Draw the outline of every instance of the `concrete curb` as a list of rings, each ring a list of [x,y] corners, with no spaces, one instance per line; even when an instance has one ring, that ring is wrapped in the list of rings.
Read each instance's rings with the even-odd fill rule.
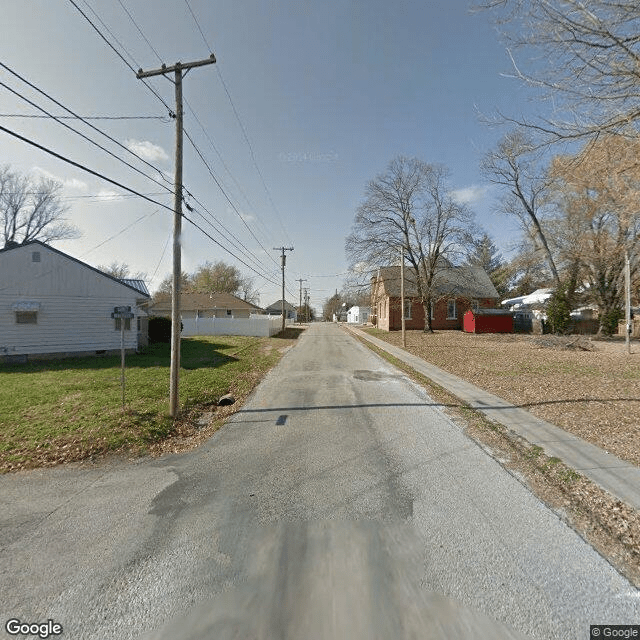
[[[559,458],[566,464],[591,480],[615,497],[640,511],[640,468],[613,455],[586,441],[534,416],[529,412],[479,388],[454,375],[447,372],[404,350],[349,326],[348,330],[400,360],[445,389],[470,406],[524,438],[530,443],[542,447],[546,455]]]

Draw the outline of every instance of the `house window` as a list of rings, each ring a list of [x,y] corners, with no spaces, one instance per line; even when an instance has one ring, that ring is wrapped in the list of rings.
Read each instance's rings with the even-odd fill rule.
[[[121,326],[122,321],[122,318],[115,318],[115,330],[120,331],[121,331],[122,324]],[[131,330],[131,319],[129,318],[125,318],[124,321],[125,321],[124,330],[127,331]]]
[[[449,320],[453,319],[457,319],[456,303],[455,299],[451,300],[448,300],[447,305],[447,319]]]
[[[37,324],[37,311],[16,311],[16,324]]]
[[[477,312],[479,309],[479,302],[477,299],[473,299],[471,302],[471,307],[473,311],[473,312]]]
[[[226,312],[227,317],[232,317],[232,311],[231,309],[227,309]]]
[[[38,251],[33,251],[32,254],[32,262],[37,262],[37,263],[41,262],[41,253]]]
[[[404,318],[410,320],[411,318],[411,311],[412,305],[411,300],[405,300],[404,303]]]

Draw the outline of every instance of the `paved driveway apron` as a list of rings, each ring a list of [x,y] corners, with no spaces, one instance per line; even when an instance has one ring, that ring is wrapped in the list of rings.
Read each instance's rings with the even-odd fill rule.
[[[311,325],[234,417],[207,444],[188,454],[87,468],[49,470],[2,476],[0,614],[30,622],[51,619],[63,625],[66,638],[208,637],[217,638],[329,638],[478,637],[589,638],[589,625],[640,623],[640,595],[608,563],[446,417],[422,389],[333,324]]]

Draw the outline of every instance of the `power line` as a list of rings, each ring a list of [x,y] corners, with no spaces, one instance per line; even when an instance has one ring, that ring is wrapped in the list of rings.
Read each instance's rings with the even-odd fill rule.
[[[253,232],[248,225],[237,209],[235,205],[225,191],[201,152],[189,134],[189,133],[185,131],[185,135],[204,164],[212,178],[227,200],[234,211],[238,216],[252,236],[265,252],[265,254],[270,255],[260,241]],[[276,261],[272,259],[277,266],[278,266]]]
[[[253,149],[245,128],[241,120],[238,112],[232,99],[229,91],[218,66],[215,67],[223,87],[231,105],[233,111],[240,127],[244,138],[249,150],[253,164],[259,176],[270,203],[275,213],[286,239],[290,242],[290,239],[283,224],[281,217],[271,195],[271,193],[267,186],[261,171],[257,163]]]
[[[136,70],[104,35],[86,14],[77,4],[74,0],[69,0],[69,1],[85,19],[103,40],[116,54],[134,74],[138,74]],[[146,81],[142,80],[143,84],[148,88],[165,107],[171,117],[175,116],[174,112],[156,90]],[[133,57],[126,50],[106,27],[103,21],[99,18],[97,13],[92,9],[88,3],[84,0],[86,5],[90,8],[93,13],[121,47],[134,62],[138,66],[139,66]]]
[[[147,38],[131,14],[125,6],[122,1],[123,0],[118,0],[119,4],[128,16],[142,37],[149,47],[159,60],[161,64],[164,62],[156,50]]]
[[[196,25],[208,50],[212,52],[212,47],[210,46],[198,21],[190,5],[188,0],[184,0],[191,15]]]
[[[103,241],[96,245],[79,256],[81,258],[87,255],[107,243],[114,239],[143,220],[143,219],[151,217],[160,211],[160,209],[156,209],[151,213],[141,216],[133,222],[123,228],[119,231]]]
[[[160,120],[165,122],[169,122],[166,116],[78,116],[52,115],[24,114],[6,114],[0,113],[0,117],[9,118],[20,118],[41,119],[50,118],[52,117],[59,120],[66,119],[78,119],[83,121],[90,120]]]
[[[138,77],[138,73],[111,42],[107,38],[81,8],[77,4],[74,0],[69,0],[71,3],[85,19],[96,32],[133,73]],[[119,41],[94,10],[90,6],[86,0],[84,0],[86,5],[90,8],[92,12],[111,36],[134,62],[137,66],[138,64],[133,57]],[[166,102],[144,79],[140,78],[151,92],[158,98],[168,111],[171,117],[175,117],[175,114]],[[161,58],[146,37],[131,15],[119,0],[122,7],[128,15],[144,39],[162,63]],[[216,179],[216,183],[230,203],[235,212],[242,218],[233,203],[228,197],[226,193],[218,181]],[[191,138],[187,136],[194,147],[204,161],[204,158]],[[217,244],[230,254],[238,259],[233,253],[227,250],[224,246],[219,243],[214,241]],[[188,220],[209,237],[213,240],[203,229],[190,220]],[[253,272],[258,273],[255,269],[252,268],[243,261],[244,260],[238,260],[250,268]],[[213,176],[213,172],[209,171]],[[257,238],[255,239],[261,244]],[[246,226],[246,221],[243,221]],[[228,230],[225,230],[232,235]],[[265,248],[265,253],[268,255]],[[210,169],[205,163],[206,166]]]
[[[5,84],[0,82],[0,84],[20,98],[53,119],[57,121],[63,126],[73,131],[85,139],[128,166],[169,191],[171,191],[167,186],[159,182],[97,143],[69,125],[63,122],[43,108],[16,91]],[[75,112],[70,109],[36,85],[32,83],[2,62],[0,62],[0,66],[31,88],[39,93],[74,117],[80,118]],[[97,127],[89,122],[83,121],[86,125],[118,146],[154,170],[164,179],[165,179],[161,170]]]
[[[156,201],[135,190],[104,175],[70,159],[42,145],[0,125],[0,130],[30,145],[39,149],[52,156],[110,183],[138,196],[169,211],[174,212],[172,207]],[[219,246],[226,252],[243,264],[253,272],[262,277],[264,276],[237,256],[226,247],[216,240],[196,223],[183,214],[182,217],[196,227],[206,236]],[[278,283],[268,280],[274,284]]]
[[[213,242],[224,250],[229,253],[248,268],[254,273],[259,276],[272,283],[273,284],[277,285],[278,283],[268,278],[263,274],[259,272],[248,264],[233,254],[223,245],[214,238],[195,222],[183,214],[183,218],[194,226],[198,229]]]
[[[172,208],[151,198],[104,175],[70,159],[40,144],[17,133],[1,125],[0,130],[24,142],[45,152],[46,153],[82,170],[106,181],[131,193],[140,197],[145,200],[173,212]]]
[[[254,206],[250,201],[243,188],[232,173],[214,142],[209,135],[207,131],[188,101],[185,98],[185,102],[191,114],[196,121],[210,145],[218,157],[223,166],[243,197],[249,208],[253,213],[258,223],[259,223],[266,238],[273,243],[275,243],[275,241],[258,215]]]
[[[59,121],[56,117],[51,115],[48,111],[30,100],[4,83],[0,81],[0,85],[10,92],[19,97],[32,106],[44,112],[48,116],[66,128],[72,131],[87,141],[100,149],[112,157],[118,160],[127,166],[160,186],[165,188],[170,191],[167,187],[130,163],[126,161],[87,136],[64,122]]]

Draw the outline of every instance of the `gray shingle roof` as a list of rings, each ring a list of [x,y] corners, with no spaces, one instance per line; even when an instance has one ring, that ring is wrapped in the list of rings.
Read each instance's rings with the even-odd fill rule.
[[[183,311],[201,311],[217,309],[241,309],[248,310],[252,312],[262,312],[262,309],[231,294],[227,293],[213,293],[209,294],[191,293],[181,293],[180,298],[180,306]],[[171,296],[159,298],[156,303],[152,305],[151,310],[155,312],[165,312],[171,310]]]
[[[472,266],[453,266],[442,269],[438,272],[435,278],[434,294],[438,296],[449,295],[459,297],[478,298],[498,298],[499,296],[487,273],[482,267]],[[400,266],[393,266],[389,267],[382,267],[374,274],[374,279],[379,277],[383,282],[385,292],[391,297],[399,297],[401,289],[400,276]],[[414,272],[408,268],[405,268],[405,297],[414,297],[418,295]]]

